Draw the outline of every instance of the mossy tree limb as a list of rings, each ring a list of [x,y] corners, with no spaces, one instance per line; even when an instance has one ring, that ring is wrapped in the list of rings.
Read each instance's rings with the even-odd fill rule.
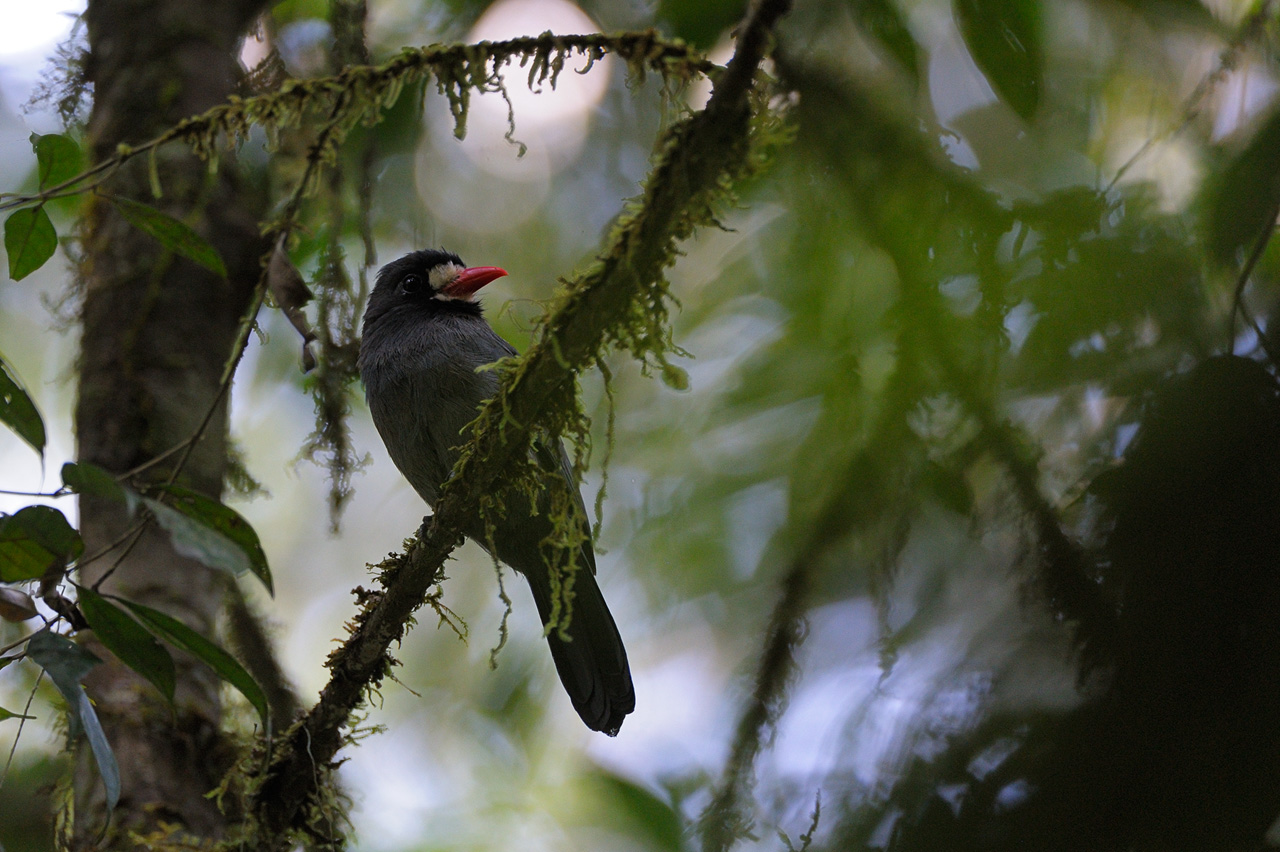
[[[153,121],[139,126],[129,138],[97,151],[91,169],[34,193],[0,193],[0,211],[29,206],[55,198],[79,195],[102,184],[127,163],[143,155],[154,157],[154,152],[171,141],[185,144],[204,160],[215,159],[225,143],[233,145],[245,142],[254,126],[263,127],[274,144],[282,131],[300,127],[318,115],[329,115],[335,126],[318,152],[330,164],[350,130],[362,123],[375,125],[408,85],[433,77],[440,93],[449,100],[459,138],[465,135],[465,115],[471,91],[493,92],[502,90],[502,68],[512,62],[527,70],[528,85],[554,84],[576,54],[585,58],[584,71],[608,53],[622,60],[633,77],[642,80],[649,71],[670,79],[688,80],[716,72],[719,68],[694,49],[650,30],[615,33],[559,36],[551,33],[496,42],[439,44],[407,49],[381,65],[353,65],[332,76],[286,80],[274,91],[250,97],[231,95],[213,107],[203,100],[201,108],[158,128]],[[143,126],[156,135],[146,136],[140,132]],[[307,186],[308,196],[317,187]]]

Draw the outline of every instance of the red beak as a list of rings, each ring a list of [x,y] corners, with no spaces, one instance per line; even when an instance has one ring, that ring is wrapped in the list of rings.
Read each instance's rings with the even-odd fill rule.
[[[508,275],[504,269],[496,267],[471,267],[462,270],[454,279],[442,288],[440,292],[452,298],[468,298],[482,287],[496,279]]]

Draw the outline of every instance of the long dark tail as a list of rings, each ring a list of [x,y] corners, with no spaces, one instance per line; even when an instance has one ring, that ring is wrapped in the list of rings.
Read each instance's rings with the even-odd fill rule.
[[[617,734],[626,716],[635,708],[635,696],[625,649],[620,635],[595,578],[586,566],[573,577],[573,595],[567,632],[570,641],[562,640],[559,629],[553,629],[547,638],[560,679],[576,710],[587,726],[610,736]],[[552,606],[550,579],[544,571],[526,573],[543,625],[549,621]]]

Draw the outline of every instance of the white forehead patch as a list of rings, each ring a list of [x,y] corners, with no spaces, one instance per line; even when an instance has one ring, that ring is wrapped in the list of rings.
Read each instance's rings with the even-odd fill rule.
[[[455,297],[442,292],[465,268],[465,267],[450,262],[438,265],[429,272],[429,284],[434,294],[433,298],[445,301],[469,301],[471,297]]]

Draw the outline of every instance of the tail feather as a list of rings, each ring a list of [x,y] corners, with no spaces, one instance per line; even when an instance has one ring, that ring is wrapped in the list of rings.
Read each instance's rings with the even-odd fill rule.
[[[610,736],[617,734],[626,716],[635,708],[635,696],[625,649],[619,632],[591,571],[585,568],[576,572],[572,588],[573,594],[566,631],[570,641],[562,640],[559,628],[549,631],[548,642],[561,681],[579,715],[587,726]],[[549,577],[543,572],[526,573],[543,625],[549,622],[553,601]]]

